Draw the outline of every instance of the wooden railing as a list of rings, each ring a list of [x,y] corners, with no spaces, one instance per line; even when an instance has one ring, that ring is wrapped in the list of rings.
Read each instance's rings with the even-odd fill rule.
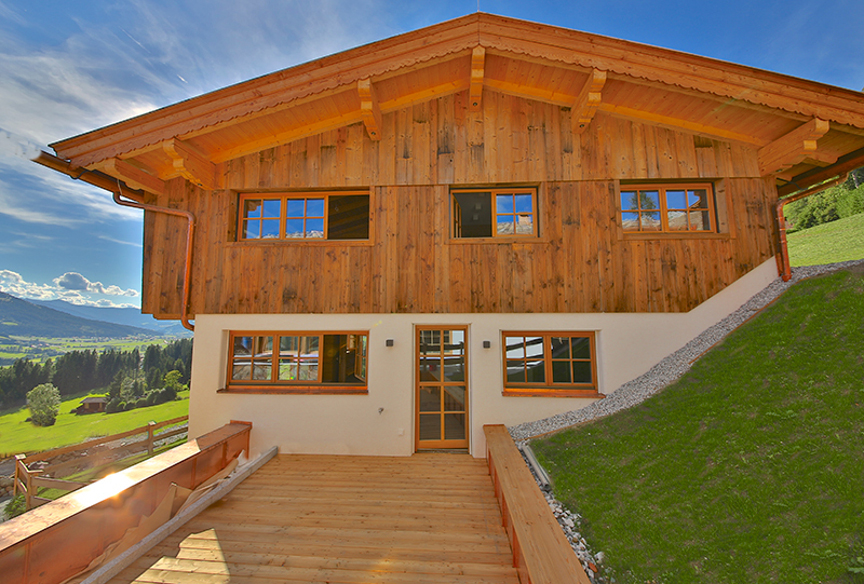
[[[37,496],[40,488],[48,488],[74,492],[90,483],[86,482],[64,480],[63,478],[80,469],[82,465],[88,469],[97,469],[106,463],[115,464],[129,457],[146,451],[152,456],[154,452],[155,442],[187,432],[185,427],[179,428],[156,434],[159,429],[187,421],[188,415],[157,423],[151,422],[147,425],[129,431],[92,440],[79,444],[36,453],[28,456],[22,454],[16,455],[13,495],[23,494],[27,511],[52,500]],[[88,450],[86,458],[75,458],[41,468],[32,470],[27,466],[35,462],[46,461]],[[105,448],[101,451],[94,452],[95,448],[119,440],[146,433],[144,438],[118,448]],[[47,474],[54,475],[50,478],[42,476]]]
[[[73,492],[56,501],[52,501],[0,525],[0,578],[4,584],[57,584],[79,573],[144,517],[150,516],[168,493],[172,483],[193,490],[226,466],[243,451],[249,452],[251,423],[233,422],[214,431]]]
[[[504,526],[509,536],[513,552],[513,563],[518,572],[521,584],[591,584],[589,579],[572,549],[505,426],[501,425],[485,425],[484,430],[487,446],[487,460],[502,514]]]

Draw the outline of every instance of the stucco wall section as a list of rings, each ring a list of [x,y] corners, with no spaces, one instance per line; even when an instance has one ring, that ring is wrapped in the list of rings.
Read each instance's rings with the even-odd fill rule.
[[[607,394],[639,375],[733,311],[776,278],[776,264],[772,258],[689,313],[539,314],[376,314],[324,315],[320,314],[198,315],[196,319],[190,411],[190,435],[199,436],[233,420],[252,421],[252,456],[275,445],[283,452],[297,453],[408,456],[414,452],[414,391],[415,327],[425,325],[468,325],[470,452],[477,457],[485,456],[483,424],[518,424],[585,407],[592,399],[543,397],[504,397],[501,330],[596,331],[599,392]],[[216,393],[226,383],[229,334],[230,330],[321,330],[369,330],[368,395],[256,395]],[[491,348],[483,349],[483,341],[491,341]],[[393,347],[386,347],[387,338],[395,342]]]

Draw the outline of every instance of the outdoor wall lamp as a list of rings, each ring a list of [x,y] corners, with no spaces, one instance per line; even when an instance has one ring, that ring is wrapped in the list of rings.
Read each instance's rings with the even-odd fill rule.
[[[389,347],[393,347],[394,345],[394,339],[387,339],[386,342],[386,346]]]

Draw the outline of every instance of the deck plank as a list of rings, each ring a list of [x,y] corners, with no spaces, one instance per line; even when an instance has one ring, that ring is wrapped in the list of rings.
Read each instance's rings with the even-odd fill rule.
[[[406,458],[282,455],[273,459],[221,501],[213,505],[114,578],[111,583],[171,584],[204,583],[265,584],[271,582],[389,583],[398,584],[519,584],[512,562],[512,552],[485,462],[465,455],[435,453]]]

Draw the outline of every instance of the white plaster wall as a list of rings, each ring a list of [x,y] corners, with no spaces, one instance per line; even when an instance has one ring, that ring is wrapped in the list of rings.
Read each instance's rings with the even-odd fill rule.
[[[468,325],[470,450],[474,456],[485,457],[484,424],[513,425],[584,407],[594,400],[585,398],[503,397],[501,330],[596,331],[599,391],[607,394],[644,372],[739,307],[778,276],[773,258],[690,312],[681,314],[608,313],[594,314],[343,314],[198,315],[196,319],[190,411],[190,436],[199,436],[233,420],[252,421],[252,455],[277,445],[282,453],[295,453],[410,456],[414,451],[414,332],[417,325]],[[369,330],[368,395],[270,395],[220,394],[216,391],[226,385],[229,330]],[[491,349],[482,348],[483,340],[491,341]],[[394,339],[394,347],[386,347],[386,339]]]

